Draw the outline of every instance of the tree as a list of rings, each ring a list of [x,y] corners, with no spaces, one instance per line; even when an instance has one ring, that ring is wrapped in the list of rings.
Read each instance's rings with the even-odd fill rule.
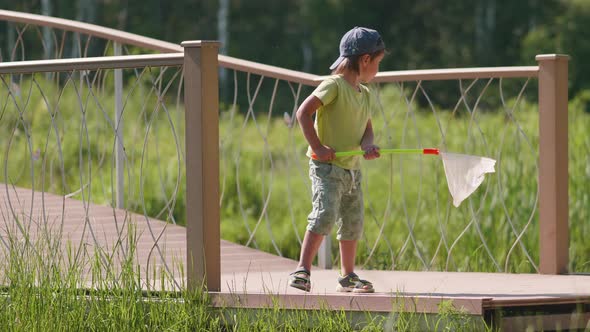
[[[549,53],[562,53],[570,56],[569,70],[570,92],[572,96],[585,89],[590,89],[590,64],[587,60],[590,56],[590,41],[583,37],[587,28],[587,23],[590,19],[590,3],[583,0],[564,0],[558,4],[562,7],[555,13],[558,13],[548,23],[538,25],[533,29],[522,39],[521,58],[528,63],[532,62],[536,54]]]

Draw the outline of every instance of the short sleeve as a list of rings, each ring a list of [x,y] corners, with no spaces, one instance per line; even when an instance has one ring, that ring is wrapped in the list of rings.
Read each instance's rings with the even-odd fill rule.
[[[332,78],[328,78],[323,81],[313,92],[312,94],[317,97],[321,101],[323,105],[328,105],[336,98],[338,89],[337,82]]]

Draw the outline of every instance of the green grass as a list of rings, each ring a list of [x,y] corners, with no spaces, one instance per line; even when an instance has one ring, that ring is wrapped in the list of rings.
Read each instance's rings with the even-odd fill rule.
[[[363,163],[363,188],[366,200],[365,236],[359,246],[357,263],[366,268],[408,270],[425,270],[534,272],[534,265],[538,260],[538,208],[535,201],[537,192],[538,120],[537,105],[526,100],[507,99],[505,106],[482,106],[471,114],[462,104],[454,111],[419,106],[415,101],[409,109],[398,88],[385,86],[381,93],[384,110],[373,116],[378,145],[392,148],[437,147],[453,152],[488,156],[498,160],[495,175],[487,176],[483,186],[458,208],[452,206],[441,161],[433,156],[385,156],[378,160]],[[114,204],[114,134],[105,116],[112,118],[113,96],[100,90],[94,92],[99,102],[83,87],[78,98],[71,83],[61,89],[37,76],[35,82],[26,79],[20,84],[19,111],[9,99],[0,116],[0,130],[7,134],[0,137],[0,182],[61,194],[77,193],[72,197],[108,205]],[[310,186],[307,174],[306,144],[298,126],[287,125],[280,110],[274,110],[273,117],[255,105],[256,122],[246,112],[223,105],[220,115],[221,234],[222,238],[292,258],[297,258],[310,207]],[[145,77],[135,85],[132,81],[125,94],[124,138],[128,160],[125,167],[126,205],[130,210],[170,222],[184,223],[184,115],[176,103],[176,91],[170,91],[162,100],[155,97]],[[590,115],[584,112],[588,100],[583,95],[570,101],[570,159],[570,271],[590,272],[590,245],[583,237],[589,229],[590,141],[587,130],[590,125]],[[337,243],[333,240],[333,253],[336,260]],[[47,102],[42,98],[37,86],[41,86]],[[515,240],[522,231],[522,245]],[[467,98],[473,110],[474,100]]]
[[[102,258],[112,256],[116,252],[98,251],[90,255],[85,249],[62,242],[57,234],[47,233],[36,238],[29,234],[29,241],[23,242],[21,237],[10,234],[5,237],[10,246],[2,250],[3,263],[0,283],[4,286],[0,293],[0,323],[5,330],[18,331],[90,330],[95,331],[202,330],[221,330],[220,319],[211,312],[206,294],[199,292],[145,292],[140,281],[139,267],[135,266],[133,259],[136,247],[135,236],[129,236],[128,255],[121,260],[120,264],[110,264]],[[168,281],[170,276],[161,273],[160,278]],[[130,225],[128,234],[133,234],[134,230]]]

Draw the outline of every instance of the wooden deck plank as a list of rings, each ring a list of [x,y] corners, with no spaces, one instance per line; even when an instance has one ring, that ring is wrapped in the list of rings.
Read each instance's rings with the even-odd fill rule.
[[[295,309],[322,309],[356,311],[385,312],[398,311],[428,313],[437,313],[440,302],[452,299],[454,307],[472,315],[482,315],[483,302],[488,299],[478,297],[472,298],[451,298],[443,297],[411,296],[383,294],[328,294],[317,295],[270,293],[272,292],[243,294],[237,293],[222,293],[213,293],[213,306],[225,307],[260,308],[272,307],[277,304],[283,307]]]

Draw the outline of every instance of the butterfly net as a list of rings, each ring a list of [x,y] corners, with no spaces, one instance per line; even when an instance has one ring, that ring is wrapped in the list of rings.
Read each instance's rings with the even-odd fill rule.
[[[484,157],[451,153],[440,153],[443,162],[446,179],[450,193],[453,198],[453,205],[458,208],[461,202],[474,192],[480,185],[483,181],[486,173],[495,173],[494,166],[496,161],[492,159]]]

